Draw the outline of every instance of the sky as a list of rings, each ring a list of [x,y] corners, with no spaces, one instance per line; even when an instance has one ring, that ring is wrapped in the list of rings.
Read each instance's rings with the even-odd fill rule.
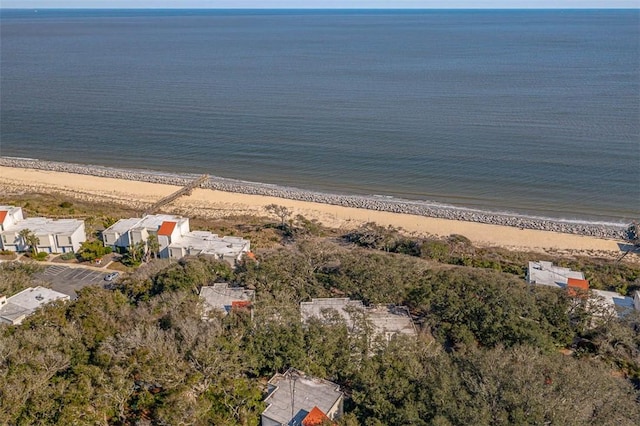
[[[0,0],[0,8],[640,8],[640,0]]]

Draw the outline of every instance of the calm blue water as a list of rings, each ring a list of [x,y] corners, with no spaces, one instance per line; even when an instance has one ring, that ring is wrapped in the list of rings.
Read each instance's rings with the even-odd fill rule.
[[[213,175],[339,193],[376,194],[556,217],[627,221],[640,215],[640,11],[345,11],[37,11],[0,11],[0,155]]]

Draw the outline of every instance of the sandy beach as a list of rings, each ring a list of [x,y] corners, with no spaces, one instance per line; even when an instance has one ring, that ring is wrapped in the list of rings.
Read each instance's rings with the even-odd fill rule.
[[[432,218],[408,214],[387,212],[293,200],[267,196],[235,193],[208,189],[196,189],[190,196],[182,197],[163,209],[185,215],[214,218],[245,214],[265,215],[264,207],[273,203],[285,206],[297,214],[301,214],[309,219],[316,219],[327,226],[342,229],[352,229],[365,222],[375,222],[384,226],[390,225],[418,235],[432,235],[445,236],[453,234],[462,234],[479,246],[495,246],[523,250],[566,252],[578,252],[595,255],[613,255],[620,252],[618,241],[593,237],[470,222]],[[44,193],[57,192],[77,199],[109,201],[142,209],[146,206],[177,190],[177,186],[60,172],[18,168],[0,166],[0,189],[5,193],[35,192]]]

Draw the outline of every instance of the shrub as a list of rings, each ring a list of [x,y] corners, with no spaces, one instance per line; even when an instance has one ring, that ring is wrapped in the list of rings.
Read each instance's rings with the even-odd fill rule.
[[[101,241],[97,240],[91,241],[86,241],[82,243],[81,248],[78,254],[80,260],[85,261],[94,261],[94,260],[112,252],[112,249],[109,247],[105,247]]]
[[[449,260],[450,250],[449,245],[443,241],[435,240],[430,240],[423,243],[420,249],[421,255],[423,257],[432,259],[441,262],[446,262]]]
[[[75,259],[76,255],[74,252],[69,252],[61,255],[60,258],[62,260],[70,260]]]
[[[69,208],[73,206],[73,204],[72,203],[68,201],[64,201],[59,204],[59,207],[64,208]]]
[[[47,259],[48,255],[46,252],[40,252],[33,256],[32,257],[32,258],[38,261],[43,261]]]

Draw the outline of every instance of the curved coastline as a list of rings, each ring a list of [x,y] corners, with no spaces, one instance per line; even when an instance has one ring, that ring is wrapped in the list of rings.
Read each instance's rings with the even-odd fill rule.
[[[507,213],[497,213],[427,202],[411,201],[384,197],[330,194],[260,183],[242,181],[217,177],[211,177],[200,187],[209,189],[235,193],[269,196],[299,201],[304,201],[378,211],[408,214],[435,218],[514,227],[525,229],[540,230],[613,239],[624,239],[626,226],[606,223],[594,223],[583,221],[543,218]],[[167,173],[153,171],[120,169],[101,166],[76,164],[15,157],[0,157],[0,166],[70,173],[180,186],[185,185],[196,177],[196,175]]]

